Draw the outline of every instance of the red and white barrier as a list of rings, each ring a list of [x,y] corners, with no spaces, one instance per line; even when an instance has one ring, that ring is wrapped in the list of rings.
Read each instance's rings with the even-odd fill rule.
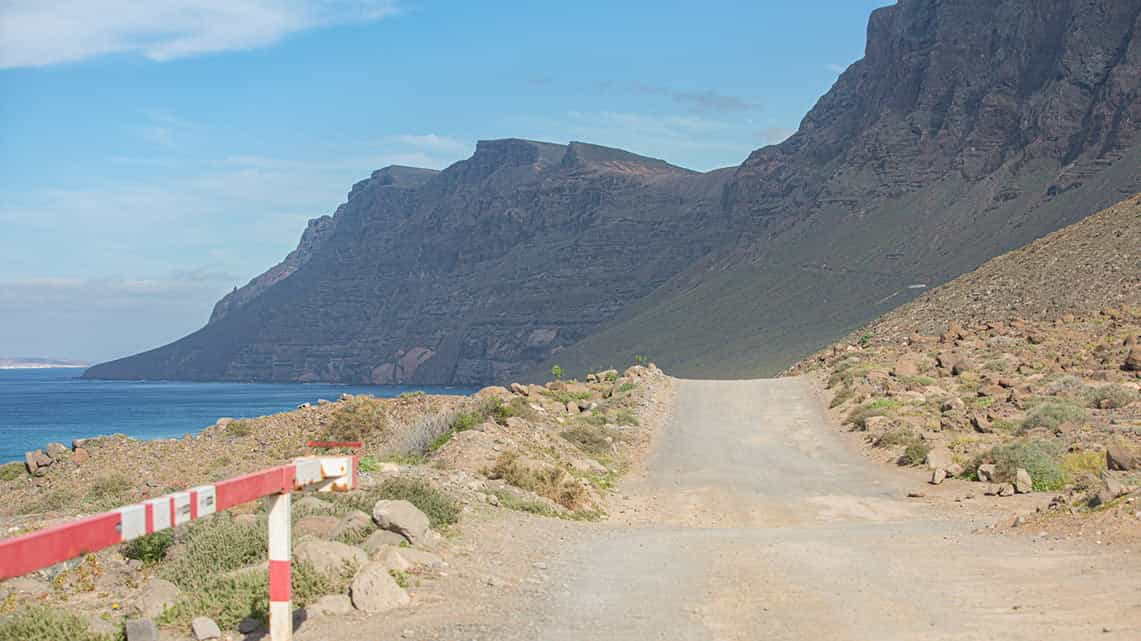
[[[0,580],[12,578],[224,510],[259,498],[268,497],[270,633],[271,641],[287,641],[292,638],[291,588],[291,493],[298,490],[345,491],[357,488],[357,456],[314,456],[296,459],[293,463],[233,478],[210,485],[204,485],[9,539],[0,540]]]

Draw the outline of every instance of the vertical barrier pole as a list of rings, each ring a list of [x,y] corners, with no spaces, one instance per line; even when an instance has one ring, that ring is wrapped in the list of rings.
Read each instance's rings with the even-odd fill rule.
[[[268,525],[269,591],[269,623],[270,641],[291,641],[293,629],[291,599],[291,493],[287,491],[280,494],[267,497]]]

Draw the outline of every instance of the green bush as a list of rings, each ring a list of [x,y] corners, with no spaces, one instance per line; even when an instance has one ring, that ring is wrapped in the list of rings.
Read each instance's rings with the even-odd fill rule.
[[[191,523],[187,528],[183,541],[184,548],[177,558],[163,565],[159,572],[159,576],[172,582],[184,590],[198,590],[213,577],[257,563],[266,558],[268,541],[266,527],[251,527],[237,523],[223,514]]]
[[[1082,395],[1088,406],[1092,408],[1101,408],[1104,401],[1106,408],[1113,409],[1125,407],[1139,400],[1140,395],[1136,390],[1122,385],[1114,384],[1087,387]]]
[[[565,373],[563,368],[557,364],[552,366],[551,371],[552,376],[557,380],[561,380]]]
[[[637,386],[635,382],[627,381],[618,386],[614,391],[615,394],[624,394],[633,391]]]
[[[65,610],[39,606],[19,610],[8,619],[0,623],[0,641],[118,641],[124,638],[122,634],[110,635],[98,635],[89,631],[88,622],[80,617]]]
[[[867,430],[866,420],[870,418],[880,416],[886,416],[890,414],[892,410],[900,406],[900,402],[893,399],[881,398],[869,402],[853,409],[849,414],[846,421],[861,430]]]
[[[385,480],[382,484],[375,488],[337,495],[333,498],[338,504],[349,509],[357,509],[370,514],[376,501],[384,499],[389,500],[407,500],[428,516],[431,527],[438,529],[457,523],[461,512],[461,507],[455,499],[436,488],[428,482],[423,480],[397,477]]]
[[[19,462],[11,462],[6,464],[0,465],[0,481],[9,481],[24,477],[26,474],[26,468],[24,464]]]
[[[172,530],[162,530],[157,532],[134,539],[122,545],[121,552],[124,557],[141,561],[149,566],[165,559],[168,548],[174,543],[174,535]]]
[[[979,465],[990,462],[996,466],[996,474],[999,481],[1012,482],[1018,468],[1026,469],[1031,477],[1034,491],[1051,491],[1060,489],[1069,482],[1069,476],[1061,460],[1063,447],[1059,443],[1043,440],[1030,440],[996,446],[972,460],[964,474],[971,478],[976,478]]]
[[[325,433],[325,439],[335,441],[361,441],[373,434],[383,432],[387,425],[387,418],[384,412],[382,400],[366,396],[356,396],[351,399],[339,403],[337,409],[332,415]]]
[[[1083,408],[1071,402],[1061,399],[1050,399],[1035,405],[1028,413],[1022,423],[1022,428],[1026,430],[1041,427],[1049,429],[1055,429],[1061,424],[1083,420],[1087,414]]]
[[[226,434],[232,437],[243,437],[251,435],[254,430],[254,423],[249,420],[244,419],[232,421],[225,425],[223,429]]]
[[[427,394],[422,390],[416,390],[414,391],[404,392],[399,395],[399,399],[410,399],[419,398],[424,396]]]
[[[877,447],[886,447],[909,446],[921,442],[921,440],[915,432],[907,428],[897,428],[885,432],[875,439],[874,445]]]
[[[129,479],[122,475],[114,473],[97,477],[88,484],[84,499],[93,509],[108,509],[117,507],[128,501],[129,495],[133,488]]]
[[[635,426],[639,425],[639,419],[634,413],[629,410],[623,409],[619,409],[611,415],[613,421],[619,425],[631,426]]]
[[[907,446],[900,460],[901,464],[916,466],[924,463],[929,452],[930,448],[926,443],[920,442],[916,442]]]
[[[234,629],[242,618],[251,617],[264,623],[268,618],[268,575],[262,568],[252,568],[247,571],[221,575],[204,576],[193,591],[184,593],[173,607],[167,609],[159,618],[159,622],[165,625],[187,626],[194,617],[205,616],[214,619],[222,629]],[[352,576],[347,572],[337,576],[328,576],[318,571],[308,563],[294,561],[291,570],[292,599],[294,607],[304,607],[323,595],[345,592]]]
[[[607,454],[611,451],[615,437],[614,431],[601,426],[596,426],[587,424],[560,433],[561,437],[584,451],[594,455],[600,455]]]
[[[553,508],[548,504],[540,500],[521,497],[509,491],[503,490],[496,490],[493,494],[497,497],[500,506],[509,509],[543,516],[552,517],[558,516],[558,511]]]
[[[380,468],[380,463],[372,456],[361,456],[358,461],[358,471],[363,472],[377,472]]]

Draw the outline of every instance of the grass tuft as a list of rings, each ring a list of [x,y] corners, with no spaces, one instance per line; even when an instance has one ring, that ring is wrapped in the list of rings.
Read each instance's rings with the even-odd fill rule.
[[[1062,447],[1059,443],[1043,440],[1029,440],[1016,442],[997,446],[975,457],[968,465],[963,475],[969,478],[976,478],[979,465],[986,463],[995,463],[998,480],[1006,482],[1013,482],[1017,468],[1025,468],[1031,477],[1034,491],[1052,491],[1060,489],[1069,481],[1070,477],[1062,462]]]
[[[110,635],[101,635],[90,632],[88,624],[83,618],[65,610],[39,606],[20,610],[0,624],[0,641],[118,641],[124,638],[122,634]]]

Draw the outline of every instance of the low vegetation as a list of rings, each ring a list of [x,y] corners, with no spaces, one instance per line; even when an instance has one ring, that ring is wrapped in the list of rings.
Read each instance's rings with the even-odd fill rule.
[[[977,478],[977,469],[981,464],[990,463],[995,465],[998,480],[1009,482],[1014,480],[1017,469],[1023,468],[1030,474],[1034,491],[1051,491],[1061,489],[1070,479],[1062,461],[1062,447],[1058,442],[1043,440],[1024,440],[996,446],[974,458],[966,468],[964,475],[968,478]]]
[[[36,606],[19,610],[9,618],[0,624],[0,641],[120,641],[124,638],[122,634],[110,635],[100,635],[89,632],[87,620],[63,609]]]
[[[550,499],[565,508],[573,511],[585,507],[589,501],[587,489],[565,470],[554,466],[542,464],[533,464],[524,460],[516,451],[502,453],[489,473],[489,478],[501,479],[510,484]]]
[[[120,550],[125,558],[138,560],[148,565],[152,565],[165,559],[168,550],[174,542],[174,534],[172,530],[164,530],[137,538],[121,546]]]
[[[871,401],[852,410],[847,417],[847,422],[853,425],[855,429],[863,430],[867,430],[867,419],[880,416],[887,416],[891,414],[892,410],[900,406],[900,402],[894,399],[882,398]]]
[[[379,399],[367,396],[356,396],[338,403],[338,408],[332,415],[324,435],[324,440],[339,441],[362,441],[369,437],[382,435],[387,425],[383,399]]]
[[[398,477],[386,480],[377,487],[333,496],[334,503],[345,510],[357,509],[370,514],[374,504],[379,500],[407,500],[427,515],[431,526],[436,529],[443,529],[458,522],[462,507],[456,500],[427,481],[416,479]]]

